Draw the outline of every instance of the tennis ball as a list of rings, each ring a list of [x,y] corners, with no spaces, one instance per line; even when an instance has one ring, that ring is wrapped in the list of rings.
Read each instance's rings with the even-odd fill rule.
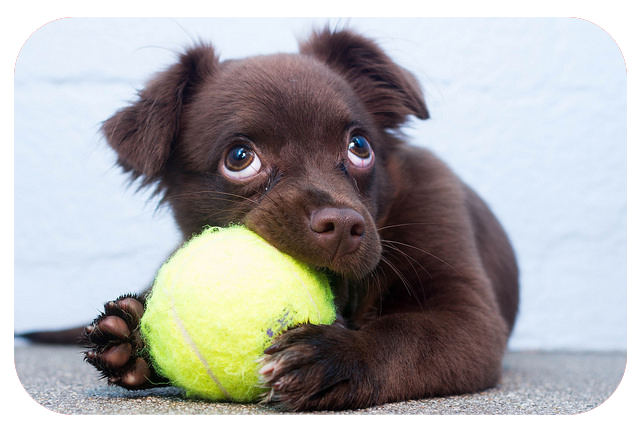
[[[265,389],[258,384],[258,360],[277,335],[289,328],[302,323],[329,324],[335,320],[333,296],[326,276],[280,252],[256,234],[240,225],[227,228],[209,228],[189,241],[170,258],[159,270],[141,320],[141,332],[156,371],[184,390],[191,396],[219,401],[251,402],[256,400]]]

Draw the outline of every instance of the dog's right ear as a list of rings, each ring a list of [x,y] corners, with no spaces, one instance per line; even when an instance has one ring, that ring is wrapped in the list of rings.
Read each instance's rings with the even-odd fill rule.
[[[160,177],[174,145],[183,108],[190,100],[200,85],[209,77],[215,74],[219,63],[211,45],[201,44],[188,50],[180,56],[179,62],[159,74],[139,92],[137,101],[119,111],[103,123],[102,131],[108,142],[118,154],[118,163],[126,171],[131,173],[134,179],[143,177],[142,185],[150,184]]]
[[[422,120],[430,117],[418,82],[413,75],[392,61],[374,41],[347,30],[336,31],[326,28],[312,34],[311,38],[300,46],[300,53],[313,56],[326,64],[342,75],[350,84],[384,128],[395,129],[404,123],[410,114]]]

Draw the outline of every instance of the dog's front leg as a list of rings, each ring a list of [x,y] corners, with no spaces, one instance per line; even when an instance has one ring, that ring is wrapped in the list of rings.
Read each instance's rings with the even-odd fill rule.
[[[476,391],[493,386],[499,378],[502,358],[507,333],[503,320],[488,315],[481,307],[472,307],[480,312],[469,310],[436,310],[420,313],[402,313],[383,316],[359,330],[350,330],[334,324],[329,326],[304,325],[282,334],[268,350],[261,371],[266,386],[271,387],[264,399],[286,410],[319,410],[367,407],[387,402]]]
[[[108,379],[109,384],[118,385],[128,389],[142,389],[168,385],[168,381],[157,374],[152,366],[141,335],[139,326],[144,310],[144,297],[132,295],[124,295],[113,301],[107,302],[104,307],[104,313],[97,317],[90,325],[85,328],[83,339],[85,346],[89,348],[85,353],[85,360],[96,368],[102,375]]]

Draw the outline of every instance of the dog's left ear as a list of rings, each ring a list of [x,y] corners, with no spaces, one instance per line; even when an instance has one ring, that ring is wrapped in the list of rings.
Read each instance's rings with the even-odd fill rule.
[[[211,45],[199,43],[182,54],[178,62],[159,74],[140,91],[137,101],[119,111],[103,123],[102,130],[107,142],[118,154],[118,164],[135,179],[143,176],[142,186],[157,182],[163,174],[170,156],[175,147],[175,143],[180,126],[180,120],[184,108],[206,80],[213,77],[217,71],[219,62]]]
[[[333,31],[328,28],[314,33],[308,41],[300,45],[300,53],[315,57],[325,63],[345,78],[364,102],[370,112],[374,114],[384,128],[397,128],[405,122],[410,114],[420,119],[428,119],[429,115],[419,84],[413,75],[395,63],[371,40],[348,31]]]

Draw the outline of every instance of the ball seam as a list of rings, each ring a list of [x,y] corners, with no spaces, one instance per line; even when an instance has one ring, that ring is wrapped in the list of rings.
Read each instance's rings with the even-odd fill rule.
[[[175,308],[175,304],[173,299],[173,295],[169,294],[169,297],[171,301],[171,314],[183,337],[192,349],[204,367],[209,377],[215,382],[218,387],[229,400],[231,400],[231,396],[228,391],[224,388],[216,376],[212,372],[208,363],[205,357],[200,352],[196,343],[192,339],[181,320]]]

